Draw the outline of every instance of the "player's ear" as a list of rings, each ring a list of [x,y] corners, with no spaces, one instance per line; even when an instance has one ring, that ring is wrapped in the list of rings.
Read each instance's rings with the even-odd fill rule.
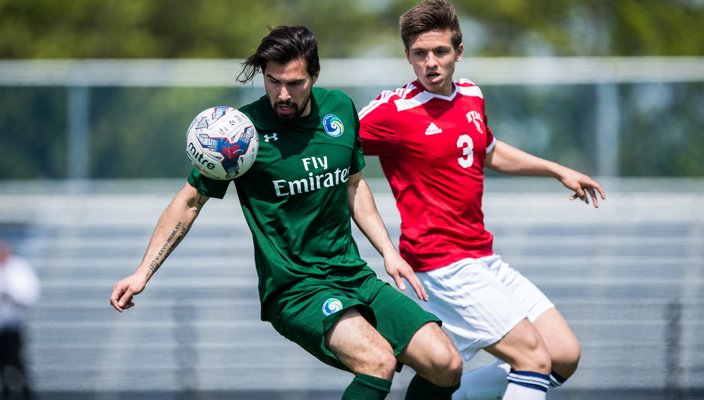
[[[458,62],[462,59],[464,50],[463,43],[460,43],[457,49],[456,50],[456,54],[457,52],[455,59],[456,57],[455,61]]]

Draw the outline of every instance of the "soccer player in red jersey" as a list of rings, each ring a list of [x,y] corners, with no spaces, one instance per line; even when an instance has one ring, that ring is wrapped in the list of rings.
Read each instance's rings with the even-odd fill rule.
[[[485,168],[511,175],[542,176],[553,177],[574,193],[573,198],[598,206],[598,197],[605,198],[605,193],[599,183],[584,174],[556,163],[531,155],[496,139],[488,126],[482,90],[469,80],[453,78],[456,64],[463,56],[462,36],[455,9],[445,0],[425,0],[400,17],[400,28],[406,56],[418,79],[397,90],[383,92],[360,112],[362,144],[366,155],[377,155],[395,197],[402,221],[400,244],[400,252],[417,273],[429,294],[430,301],[422,305],[443,320],[443,326],[451,335],[458,349],[468,361],[482,348],[499,359],[494,363],[464,374],[460,389],[454,394],[453,399],[545,399],[549,386],[559,386],[575,372],[580,356],[580,344],[563,316],[540,290],[492,251],[493,235],[485,229],[482,207]]]

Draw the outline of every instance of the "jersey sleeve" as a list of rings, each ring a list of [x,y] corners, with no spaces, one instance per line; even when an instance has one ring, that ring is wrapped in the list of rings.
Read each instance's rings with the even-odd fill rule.
[[[224,198],[227,189],[231,181],[227,180],[214,180],[203,175],[194,167],[187,179],[190,185],[197,189],[199,193],[205,196],[212,197],[220,199]]]
[[[385,91],[376,99],[363,108],[359,114],[360,120],[360,136],[363,149],[365,154],[370,155],[383,155],[392,153],[399,140],[398,133],[394,125],[396,111],[393,103],[389,97],[392,92]]]
[[[355,135],[353,149],[353,153],[350,165],[350,174],[354,174],[360,172],[364,168],[365,164],[364,154],[360,137],[360,123],[356,109],[353,103],[352,107],[353,109],[353,114],[355,123],[354,132]]]
[[[493,132],[488,123],[488,118],[485,111],[485,106],[486,105],[482,104],[482,110],[484,126],[485,126],[487,132],[486,137],[487,142],[486,143],[486,155],[493,151],[496,143],[496,139],[493,134]]]

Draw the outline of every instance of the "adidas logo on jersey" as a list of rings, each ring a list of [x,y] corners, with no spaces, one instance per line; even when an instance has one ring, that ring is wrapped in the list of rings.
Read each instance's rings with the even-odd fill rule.
[[[442,132],[442,130],[433,123],[431,122],[429,126],[427,127],[425,131],[425,135],[433,135],[438,134]]]

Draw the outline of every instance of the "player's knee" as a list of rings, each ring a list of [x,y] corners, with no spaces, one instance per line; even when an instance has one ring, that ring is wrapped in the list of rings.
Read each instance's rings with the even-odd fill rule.
[[[569,350],[568,351],[566,356],[567,358],[566,363],[573,366],[576,371],[577,367],[581,358],[581,347],[579,343],[577,343]]]
[[[511,363],[513,368],[519,370],[525,370],[548,374],[552,368],[552,358],[546,346],[541,337],[535,329],[527,329],[522,332],[521,344],[518,346],[517,359],[514,363]]]
[[[530,343],[529,350],[524,358],[523,362],[529,365],[528,367],[522,369],[548,374],[552,369],[552,359],[546,347],[539,336],[536,336],[533,343]]]
[[[532,353],[531,361],[534,365],[530,370],[547,374],[552,370],[552,359],[547,351],[544,347],[541,349],[537,349]]]
[[[395,356],[392,351],[386,351],[379,349],[379,351],[373,352],[374,356],[368,358],[368,359],[361,363],[361,367],[360,372],[379,377],[391,377],[395,372],[397,365],[397,361]]]
[[[385,352],[380,358],[378,366],[382,370],[389,375],[393,375],[397,367],[398,363],[397,359],[393,352]]]
[[[513,349],[508,355],[506,359],[514,370],[531,371],[546,374],[550,373],[553,363],[550,355],[547,349],[539,337],[524,337],[522,345]]]
[[[429,370],[428,380],[439,386],[449,387],[459,383],[463,370],[463,361],[459,353],[451,346],[447,346],[439,349],[434,353],[432,360],[432,366]]]
[[[563,350],[559,354],[554,356],[552,360],[552,369],[561,375],[565,379],[566,379],[573,375],[577,369],[581,358],[581,346],[577,343]]]
[[[449,381],[447,386],[454,385],[459,383],[463,372],[463,360],[460,354],[452,347],[452,354],[448,366]]]

